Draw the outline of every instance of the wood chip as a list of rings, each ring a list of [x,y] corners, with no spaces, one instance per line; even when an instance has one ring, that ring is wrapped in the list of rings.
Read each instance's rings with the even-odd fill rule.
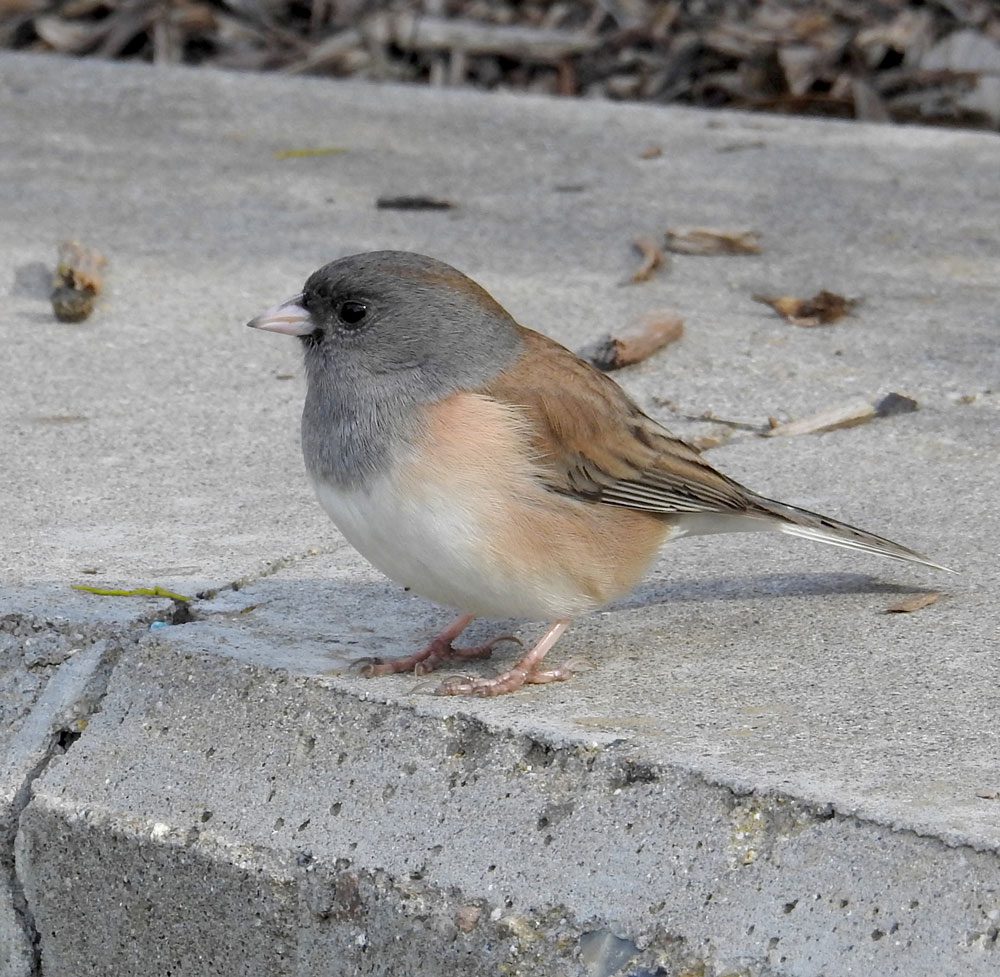
[[[855,426],[866,423],[878,415],[875,408],[868,400],[858,399],[825,410],[807,417],[785,423],[778,424],[764,434],[768,437],[791,436],[826,432]]]
[[[53,279],[53,289],[50,297],[55,315],[61,322],[80,322],[89,317],[103,288],[103,272],[108,262],[104,255],[75,241],[65,241],[59,245],[57,266]]]
[[[932,605],[939,601],[941,594],[937,592],[930,592],[912,596],[888,607],[884,613],[890,614],[903,613],[911,613]]]
[[[89,417],[85,415],[75,414],[53,414],[51,415],[40,415],[30,418],[36,423],[48,426],[59,426],[83,423],[88,421]]]
[[[724,432],[726,433],[701,435],[696,436],[687,442],[699,451],[706,451],[720,446],[728,442],[732,436],[732,432]]]
[[[675,313],[667,311],[658,311],[644,315],[638,328],[617,337],[609,335],[579,350],[578,355],[587,360],[599,369],[608,372],[643,361],[664,347],[680,339],[684,330],[683,319]]]
[[[742,430],[760,433],[760,425],[747,421],[723,417],[710,410],[705,410],[698,414],[678,414],[685,420],[710,422],[724,426],[733,430]]]
[[[638,268],[628,279],[628,283],[636,284],[648,281],[656,270],[664,266],[666,262],[665,256],[662,250],[652,238],[645,236],[634,239],[632,247],[642,256],[642,262]]]
[[[804,299],[788,296],[771,296],[755,294],[751,297],[756,301],[770,306],[791,324],[802,327],[812,327],[833,324],[852,312],[859,300],[846,298],[838,294],[822,290],[810,298]]]
[[[704,256],[725,255],[754,254],[762,253],[758,232],[750,230],[734,230],[688,227],[667,229],[666,236],[666,250],[682,254]]]
[[[975,796],[982,799],[993,800],[1000,800],[1000,790],[986,789],[975,790]]]
[[[295,74],[341,66],[365,44],[362,32],[357,29],[348,29],[327,38],[313,46],[306,56],[287,66],[284,71]]]
[[[379,197],[376,202],[377,209],[405,210],[409,211],[428,210],[436,211],[453,209],[457,206],[452,202],[444,199],[421,195],[402,195],[391,197]]]
[[[55,51],[61,53],[83,53],[87,51],[107,33],[107,27],[100,23],[80,22],[67,20],[54,15],[39,16],[33,25],[40,38]]]
[[[589,32],[516,25],[494,25],[471,19],[462,19],[405,12],[389,12],[370,19],[365,25],[369,36],[396,45],[405,51],[457,51],[477,55],[499,55],[507,58],[534,63],[556,63],[565,58],[591,51],[599,44],[599,39]]]
[[[850,82],[853,101],[855,118],[862,121],[885,123],[891,122],[891,116],[884,101],[874,87],[861,78],[852,78]]]
[[[657,145],[649,145],[639,153],[639,159],[647,160],[661,157],[663,154],[663,150],[661,146]]]

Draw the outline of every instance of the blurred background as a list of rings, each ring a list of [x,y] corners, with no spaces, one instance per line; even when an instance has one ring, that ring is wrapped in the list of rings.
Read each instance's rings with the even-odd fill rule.
[[[360,0],[0,0],[0,48],[256,71],[275,71],[490,90],[520,90],[563,96],[726,107],[865,120],[1000,129],[1000,2],[996,0],[825,0],[819,3],[802,0],[559,0],[555,2],[503,0],[436,0],[377,3]]]

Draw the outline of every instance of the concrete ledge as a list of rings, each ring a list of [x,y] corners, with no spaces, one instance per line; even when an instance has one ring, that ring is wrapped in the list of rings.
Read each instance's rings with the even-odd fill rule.
[[[22,820],[18,856],[43,942],[47,974],[140,973],[150,947],[164,947],[162,965],[175,973],[275,974],[430,973],[592,974],[631,973],[835,973],[844,960],[859,974],[995,973],[989,893],[996,892],[998,856],[896,830],[779,795],[739,794],[671,765],[649,763],[635,743],[560,739],[492,726],[457,709],[447,716],[358,696],[333,684],[152,645],[121,662],[102,707],[71,756],[51,764]],[[584,964],[588,947],[603,933],[614,934],[620,965]]]

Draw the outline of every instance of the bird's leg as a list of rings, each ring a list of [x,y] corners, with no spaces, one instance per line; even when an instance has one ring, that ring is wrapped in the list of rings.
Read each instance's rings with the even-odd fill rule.
[[[365,664],[359,672],[366,677],[374,677],[392,674],[412,672],[417,675],[424,675],[449,662],[464,661],[489,657],[495,644],[505,641],[521,642],[514,635],[502,635],[484,644],[466,648],[455,648],[452,644],[474,619],[474,615],[463,615],[452,622],[422,650],[403,658],[385,662],[378,660]]]
[[[527,684],[541,684],[569,679],[573,674],[570,668],[566,666],[543,670],[539,667],[546,654],[554,645],[569,626],[569,621],[561,620],[552,625],[539,641],[512,669],[492,679],[461,677],[446,680],[435,690],[438,695],[471,695],[483,697],[491,697],[515,691]]]

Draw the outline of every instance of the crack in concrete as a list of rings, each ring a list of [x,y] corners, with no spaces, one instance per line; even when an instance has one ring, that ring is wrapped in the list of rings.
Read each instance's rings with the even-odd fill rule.
[[[41,940],[19,871],[15,843],[22,815],[31,799],[33,784],[43,773],[55,755],[56,736],[54,735],[49,747],[40,759],[27,773],[24,780],[15,795],[11,807],[10,826],[3,841],[5,851],[4,866],[10,888],[13,910],[21,927],[28,952],[29,974],[33,977],[41,977]]]
[[[334,554],[346,546],[346,541],[329,548],[311,547],[307,550],[286,555],[275,559],[258,572],[247,574],[230,582],[214,588],[209,588],[198,592],[195,596],[198,601],[210,600],[222,593],[229,591],[237,591],[276,574],[282,570],[313,557]]]
[[[19,730],[9,752],[8,764],[15,769],[19,761],[26,762],[35,754],[23,774],[3,819],[4,825],[0,863],[9,888],[14,917],[22,932],[30,977],[41,977],[41,939],[27,895],[17,854],[17,839],[23,814],[33,798],[33,787],[55,758],[64,754],[76,743],[92,716],[99,711],[113,672],[129,642],[136,642],[145,625],[137,623],[122,629],[91,629],[87,637],[92,642],[59,664]],[[36,633],[40,631],[38,620],[30,616],[10,615],[4,623],[26,624]],[[60,634],[63,629],[43,621],[41,629]]]

